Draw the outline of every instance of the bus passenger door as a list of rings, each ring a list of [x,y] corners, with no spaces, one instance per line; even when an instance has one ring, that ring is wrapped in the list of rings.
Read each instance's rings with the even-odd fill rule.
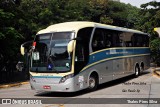
[[[93,59],[93,63],[94,61],[98,64],[94,65],[94,69],[97,70],[97,71],[99,75],[99,82],[102,83],[109,81],[110,81],[114,78],[112,77],[113,73],[113,69],[112,67],[113,65],[112,60],[108,60],[108,58],[110,58],[109,48],[111,48],[111,36],[112,36],[109,30],[101,28],[96,28],[92,39],[92,52],[94,52],[93,56],[92,54]]]

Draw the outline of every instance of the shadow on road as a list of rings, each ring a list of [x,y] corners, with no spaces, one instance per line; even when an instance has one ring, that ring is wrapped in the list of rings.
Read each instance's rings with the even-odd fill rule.
[[[87,93],[91,93],[92,92],[86,89],[76,92],[68,92],[70,93],[66,92],[41,92],[36,94],[35,96],[42,97],[74,97],[82,95]],[[132,76],[129,76],[119,79],[113,81],[107,82],[103,84],[99,85],[97,90],[94,91],[96,91],[104,89],[110,87],[120,84],[126,82],[135,78],[134,75],[130,75]],[[143,76],[141,75],[146,75],[150,73],[151,72],[148,71],[144,72],[140,75]]]

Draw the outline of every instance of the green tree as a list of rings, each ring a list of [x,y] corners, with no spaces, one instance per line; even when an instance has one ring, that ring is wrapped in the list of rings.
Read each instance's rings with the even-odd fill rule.
[[[160,65],[159,61],[160,57],[160,40],[158,37],[157,39],[156,33],[152,30],[156,27],[159,27],[160,25],[160,2],[152,1],[154,2],[151,2],[144,4],[141,5],[141,11],[139,15],[140,15],[141,19],[139,22],[139,26],[138,24],[140,30],[147,32],[151,35],[150,44],[151,48],[151,52],[152,60],[158,64],[159,65]]]
[[[139,23],[139,29],[143,31],[147,32],[151,34],[153,33],[153,29],[158,26],[160,26],[160,9],[159,11],[160,7],[160,3],[155,1],[151,2],[145,4],[142,4],[141,7],[142,8],[140,14],[139,13],[140,17],[142,17]],[[150,6],[152,6],[152,8],[147,8]]]
[[[108,19],[109,23],[107,24],[112,24],[112,25],[124,27],[131,28],[135,28],[136,22],[140,19],[137,19],[139,14],[140,9],[139,9],[136,7],[129,5],[131,4],[126,4],[114,1],[109,1],[107,6],[106,13],[106,19],[104,20]]]
[[[155,2],[148,3],[143,5],[142,6],[141,10],[133,6],[119,2],[107,0],[0,0],[0,41],[1,45],[0,56],[1,60],[2,58],[8,60],[10,59],[19,52],[19,48],[21,43],[25,41],[33,40],[33,38],[37,31],[43,29],[52,24],[63,22],[72,21],[90,21],[119,26],[124,27],[133,28],[151,32],[153,28],[160,25],[160,9],[159,3]],[[147,6],[151,6],[155,7],[152,9],[148,9]]]
[[[160,58],[160,39],[158,38],[153,40],[150,42],[151,49],[152,61],[158,64],[159,67],[160,65],[160,60],[159,62]]]

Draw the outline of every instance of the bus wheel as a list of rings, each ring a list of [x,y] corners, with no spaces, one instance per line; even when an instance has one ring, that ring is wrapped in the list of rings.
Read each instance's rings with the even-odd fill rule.
[[[139,66],[136,66],[135,69],[135,77],[137,78],[140,74],[140,70]]]
[[[98,77],[97,79],[96,76],[91,75],[89,79],[89,90],[92,91],[96,90],[98,85],[98,80],[97,82]]]

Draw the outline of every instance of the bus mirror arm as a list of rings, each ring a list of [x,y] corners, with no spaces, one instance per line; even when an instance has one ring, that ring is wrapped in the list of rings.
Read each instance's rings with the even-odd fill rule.
[[[27,48],[28,49],[27,47],[32,46],[33,41],[28,41],[24,43],[23,43],[20,48],[21,55],[22,55],[25,56],[23,55],[27,52],[25,52]],[[29,52],[30,52],[30,51],[29,50]]]
[[[25,54],[24,49],[24,47],[22,43],[20,50],[22,56],[23,55]]]
[[[77,40],[78,41],[83,40],[79,37],[77,37],[71,40]]]

